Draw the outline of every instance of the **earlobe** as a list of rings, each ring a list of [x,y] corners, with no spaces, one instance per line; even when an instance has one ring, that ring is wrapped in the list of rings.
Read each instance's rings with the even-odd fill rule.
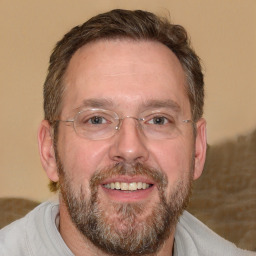
[[[57,170],[57,166],[55,156],[53,141],[51,130],[52,129],[48,121],[47,120],[43,120],[40,125],[38,132],[38,143],[41,162],[44,169],[49,179],[55,182],[57,182],[59,179]]]
[[[195,180],[201,176],[204,166],[206,155],[207,142],[206,133],[206,123],[205,119],[201,118],[197,123],[196,125],[197,127],[197,132],[195,144],[195,163],[194,176],[194,180]]]

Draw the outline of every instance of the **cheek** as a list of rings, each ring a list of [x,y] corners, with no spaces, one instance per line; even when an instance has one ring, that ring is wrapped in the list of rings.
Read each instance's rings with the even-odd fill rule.
[[[188,174],[191,170],[192,157],[193,153],[193,145],[183,138],[178,139],[180,140],[172,140],[163,142],[158,145],[153,146],[151,151],[154,161],[157,166],[153,167],[160,167],[163,172],[167,175],[169,185],[171,186],[180,180],[188,176]]]
[[[84,139],[80,138],[76,136],[60,136],[58,144],[58,148],[59,156],[63,166],[65,172],[76,187],[81,187],[78,185],[82,185],[87,192],[89,192],[89,181],[94,172],[100,168],[104,167],[104,156],[108,154],[106,154],[106,146],[102,145],[102,142],[88,141]]]

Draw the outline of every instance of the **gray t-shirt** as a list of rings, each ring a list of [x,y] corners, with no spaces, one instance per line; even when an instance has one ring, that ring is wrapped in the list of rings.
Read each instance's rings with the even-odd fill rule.
[[[23,218],[14,222],[11,224],[0,230],[0,256],[43,256],[47,255],[54,256],[74,256],[63,240],[58,230],[59,210],[59,204],[56,202],[45,202],[37,207]],[[177,225],[175,237],[174,256],[232,256],[256,256],[256,253],[246,251],[239,249],[233,244],[225,240],[213,232],[190,214],[185,211],[181,217]]]

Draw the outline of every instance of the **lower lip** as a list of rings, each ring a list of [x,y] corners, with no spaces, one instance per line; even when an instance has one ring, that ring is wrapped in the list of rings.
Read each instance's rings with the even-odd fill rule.
[[[153,191],[155,187],[154,185],[144,190],[128,191],[116,190],[112,189],[108,189],[103,186],[101,186],[102,189],[107,196],[112,200],[122,202],[134,202],[147,199],[148,198],[149,198]]]

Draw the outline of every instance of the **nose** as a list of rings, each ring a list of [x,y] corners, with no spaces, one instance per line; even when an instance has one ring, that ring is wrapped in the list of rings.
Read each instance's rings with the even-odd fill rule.
[[[113,142],[111,146],[109,151],[109,155],[110,159],[116,162],[123,162],[127,163],[144,162],[148,159],[149,154],[148,149],[146,145],[146,139],[142,132],[139,124],[137,120],[133,118],[126,118],[123,119],[118,131],[112,138]]]

